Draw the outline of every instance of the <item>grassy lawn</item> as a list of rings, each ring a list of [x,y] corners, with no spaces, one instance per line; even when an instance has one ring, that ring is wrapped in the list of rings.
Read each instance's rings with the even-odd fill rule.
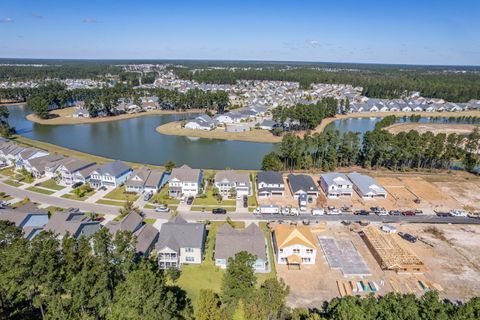
[[[11,167],[4,168],[0,170],[0,174],[6,176],[10,177],[14,177],[15,173],[14,171],[14,167],[13,166],[9,166]]]
[[[113,189],[113,190],[104,196],[105,199],[116,200],[120,200],[125,201],[129,200],[133,202],[137,200],[139,197],[139,195],[132,193],[126,193],[125,190],[125,186],[121,186],[123,187]]]
[[[78,197],[76,194],[72,193],[68,193],[61,196],[63,198],[69,199],[73,200],[84,201],[94,194],[95,194],[95,191],[93,191],[86,194],[82,197]]]
[[[48,195],[50,195],[54,193],[54,191],[52,191],[40,188],[33,186],[26,189],[27,190],[43,194]]]
[[[45,209],[43,209],[51,214],[53,214],[57,212],[62,212],[67,210],[64,208],[54,206],[50,206],[46,208]]]
[[[205,195],[207,196],[204,198],[200,197],[196,197],[193,203],[194,206],[214,205],[235,206],[236,204],[236,200],[234,199],[229,199],[218,201],[217,197],[213,196],[212,188],[207,188]]]
[[[150,198],[149,203],[154,204],[158,203],[159,204],[164,204],[168,205],[173,204],[178,205],[180,202],[180,200],[175,198],[170,198],[168,195],[168,185],[166,185],[157,193],[153,195],[151,199]]]
[[[58,191],[63,189],[66,187],[57,184],[54,179],[50,179],[48,180],[43,182],[39,185],[45,188],[54,190]]]
[[[14,209],[15,209],[29,203],[31,201],[27,198],[26,198],[22,200],[11,205],[13,206],[10,206]]]
[[[110,205],[122,207],[124,206],[125,202],[121,201],[117,201],[101,199],[99,200],[98,200],[95,202],[99,204]]]
[[[146,218],[145,217],[144,222],[148,224],[152,224],[153,225],[156,221],[156,219],[152,218]]]
[[[22,183],[11,180],[5,180],[4,183],[11,186],[16,187],[22,186],[23,185]]]
[[[222,208],[226,210],[228,212],[234,212],[236,209],[236,207],[208,207],[196,206],[192,206],[190,211],[200,211],[211,212],[212,210],[213,209],[218,208]]]
[[[3,192],[0,192],[0,199],[6,201],[13,199],[14,198],[9,195]]]
[[[181,269],[181,276],[177,281],[177,285],[185,290],[192,301],[192,305],[195,309],[201,289],[210,289],[217,293],[220,293],[222,279],[225,271],[211,264],[202,263],[201,265],[184,265]]]
[[[267,240],[269,257],[270,259],[270,266],[271,270],[270,273],[261,274],[257,274],[257,283],[260,285],[266,280],[270,278],[275,278],[276,276],[275,264],[274,261],[275,257],[272,242],[272,238],[271,233],[267,226],[267,222],[261,222],[260,221],[259,226],[262,230],[264,233],[265,237]]]
[[[253,172],[250,176],[251,184],[252,182],[252,187],[253,195],[248,197],[248,206],[256,208],[258,205],[257,199],[256,196],[257,193],[255,179],[255,175]]]

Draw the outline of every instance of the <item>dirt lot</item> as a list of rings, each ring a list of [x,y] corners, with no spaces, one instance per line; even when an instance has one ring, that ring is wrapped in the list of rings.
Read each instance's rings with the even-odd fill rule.
[[[443,133],[448,134],[453,133],[462,134],[466,135],[472,132],[478,126],[471,124],[455,124],[433,123],[397,123],[385,128],[392,133],[397,134],[401,132],[407,132],[411,130],[415,130],[420,133],[431,132],[434,134]]]
[[[357,232],[360,228],[356,226],[344,226],[339,223],[332,223],[327,226],[327,230],[316,235],[333,237],[337,240],[350,240],[354,245],[367,264],[372,275],[367,277],[344,277],[340,270],[330,269],[320,246],[318,247],[316,264],[312,266],[302,266],[301,270],[290,270],[285,266],[276,265],[277,274],[290,286],[290,294],[288,298],[288,304],[293,307],[317,307],[327,300],[340,296],[337,285],[337,281],[374,281],[380,288],[378,294],[384,294],[391,291],[421,295],[423,291],[419,284],[419,280],[433,288],[435,286],[441,289],[441,296],[453,300],[464,300],[480,293],[480,238],[480,226],[438,226],[443,232],[447,240],[441,240],[430,234],[423,231],[428,225],[401,225],[396,226],[399,230],[422,236],[429,245],[420,241],[414,244],[404,243],[418,255],[426,265],[428,271],[423,274],[398,274],[392,271],[386,271],[382,270]],[[350,230],[355,228],[355,232]]]

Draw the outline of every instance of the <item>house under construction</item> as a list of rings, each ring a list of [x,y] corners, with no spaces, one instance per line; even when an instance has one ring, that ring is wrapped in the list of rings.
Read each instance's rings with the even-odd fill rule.
[[[397,272],[414,273],[421,273],[426,271],[426,267],[420,259],[416,255],[403,245],[399,243],[399,236],[395,234],[390,234],[384,233],[374,226],[370,225],[363,230],[362,238],[383,270],[392,270]]]

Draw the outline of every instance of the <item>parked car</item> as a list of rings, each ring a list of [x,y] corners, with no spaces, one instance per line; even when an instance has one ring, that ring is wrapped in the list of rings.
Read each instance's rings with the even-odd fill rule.
[[[104,191],[106,191],[107,190],[106,186],[101,186],[99,189],[99,190]]]
[[[414,216],[416,215],[414,211],[408,210],[404,211],[402,213],[403,216]]]
[[[145,194],[143,199],[144,201],[148,201],[152,198],[153,194],[154,193],[149,192]]]
[[[324,215],[324,209],[320,208],[315,208],[311,210],[312,215]]]
[[[459,209],[454,209],[450,211],[450,216],[455,217],[467,217],[468,215],[468,214],[465,210]]]
[[[77,182],[74,184],[72,186],[73,189],[80,187],[82,184],[83,186],[83,182],[79,181],[81,182]],[[105,189],[106,191],[106,188]]]
[[[383,208],[381,208],[381,209],[375,212],[378,216],[384,216],[388,215],[388,211],[387,211]]]
[[[415,243],[417,240],[417,238],[412,235],[408,233],[398,232],[399,236],[408,241],[412,243]]]
[[[195,197],[191,196],[187,198],[186,204],[188,205],[192,205],[194,200],[194,198]]]
[[[401,215],[401,211],[397,210],[390,210],[389,213],[389,215],[397,216]]]
[[[450,215],[450,213],[448,212],[436,212],[436,215],[440,217],[449,217]]]
[[[313,203],[313,197],[309,196],[311,197],[308,197],[308,203]]]
[[[341,214],[341,211],[340,210],[335,208],[336,207],[329,207],[327,213],[327,215],[336,215]]]
[[[156,208],[155,207],[155,211],[161,213],[168,213],[170,212],[170,208],[169,208],[165,206],[160,206]]]
[[[226,214],[227,212],[227,210],[223,208],[216,208],[212,210],[212,214]]]
[[[354,213],[354,215],[361,215],[365,216],[370,214],[370,212],[365,210],[356,210]]]
[[[299,209],[297,208],[291,208],[290,213],[290,215],[297,216],[299,215]]]
[[[246,208],[248,207],[248,198],[245,194],[243,197],[243,207]]]

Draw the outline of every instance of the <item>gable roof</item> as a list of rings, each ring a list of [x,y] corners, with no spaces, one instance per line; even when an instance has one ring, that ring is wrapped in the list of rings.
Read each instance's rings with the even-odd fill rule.
[[[79,159],[78,158],[70,157],[64,164],[63,162],[63,167],[70,172],[75,172],[85,168],[88,167],[95,165],[95,162],[88,161]]]
[[[150,224],[146,224],[141,227],[141,228],[137,230],[134,234],[137,238],[136,249],[137,253],[144,254],[148,252],[149,250],[158,239],[159,233],[157,229],[153,226]]]
[[[233,170],[220,170],[222,171],[217,171],[217,172],[215,176],[215,182],[228,181],[228,182],[241,183],[248,185],[249,185],[250,181],[248,173],[243,173],[237,172]]]
[[[303,226],[296,226],[283,224],[279,224],[274,226],[273,230],[276,244],[278,248],[285,248],[294,245],[302,245],[309,248],[316,249],[316,242],[314,237],[309,227]]]
[[[298,174],[300,175],[289,174],[288,177],[288,182],[293,192],[293,193],[297,193],[298,191],[302,191],[306,192],[311,191],[318,191],[318,188],[317,188],[315,183],[312,178],[308,175]]]
[[[106,224],[105,227],[109,229],[110,233],[115,234],[119,231],[129,231],[134,232],[138,229],[141,224],[143,220],[143,219],[138,213],[134,212],[131,212],[128,214],[123,218],[119,221],[111,221]]]
[[[101,175],[106,175],[106,174],[117,177],[118,176],[132,169],[123,162],[119,160],[115,160],[117,161],[112,162],[102,165],[95,170],[95,171]]]
[[[363,195],[369,194],[380,195],[387,194],[386,190],[375,180],[372,177],[355,172],[348,174],[348,177],[358,189],[361,193]]]
[[[227,222],[218,229],[216,236],[215,249],[215,259],[227,259],[235,256],[237,252],[245,251],[265,261],[267,260],[265,244],[265,237],[259,227],[253,223],[248,226],[247,228],[239,230],[232,228]]]
[[[262,171],[258,173],[257,172],[256,178],[258,183],[263,182],[267,184],[284,184],[283,176],[280,172],[270,171]]]
[[[179,168],[174,168],[171,173],[170,178],[170,180],[175,179],[177,179],[181,181],[196,182],[198,181],[201,174],[201,170],[199,169],[193,169],[186,165],[184,165]]]
[[[204,223],[189,223],[178,215],[177,217],[162,225],[160,232],[159,239],[156,246],[157,251],[165,248],[169,248],[178,252],[182,248],[202,248],[206,232]]]
[[[333,173],[326,173],[321,175],[321,179],[323,179],[328,186],[335,185],[352,185],[351,181],[349,180],[345,174],[341,173],[331,172]]]
[[[69,212],[57,212],[53,214],[44,229],[47,231],[51,231],[56,234],[63,236],[68,233],[74,237],[78,237],[81,235],[89,236],[93,234],[100,229],[100,225],[97,221],[93,221],[84,214],[85,213],[68,211]]]

